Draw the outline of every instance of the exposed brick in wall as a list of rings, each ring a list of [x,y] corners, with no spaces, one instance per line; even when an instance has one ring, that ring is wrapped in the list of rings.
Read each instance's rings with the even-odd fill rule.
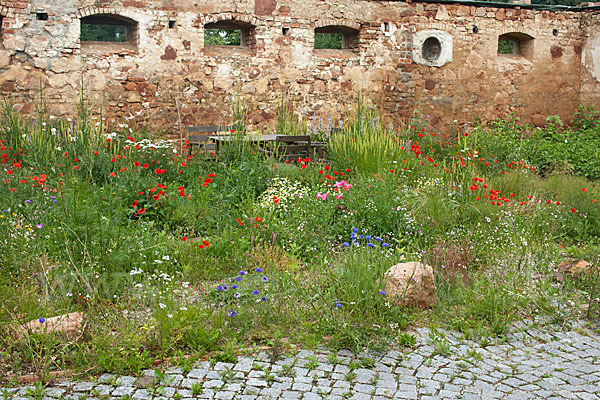
[[[272,124],[283,93],[294,102],[295,111],[304,116],[340,117],[349,110],[360,90],[392,120],[404,119],[418,107],[435,124],[442,125],[479,119],[486,121],[514,112],[526,122],[542,123],[549,114],[568,119],[580,104],[600,107],[600,14],[597,10],[552,12],[532,9],[483,7],[456,4],[414,3],[380,1],[264,0],[215,2],[207,0],[183,1],[36,0],[0,1],[0,12],[4,25],[0,56],[0,90],[12,96],[18,109],[33,110],[41,89],[53,115],[73,115],[81,83],[92,101],[103,108],[104,115],[118,119],[131,116],[172,133],[178,132],[180,115],[181,126],[230,122],[232,101],[239,95],[247,101],[252,125]],[[80,42],[80,18],[98,14],[120,15],[138,23],[132,46],[89,46]],[[413,36],[423,30],[438,30],[451,34],[453,46],[451,61],[438,68],[415,63],[413,55]],[[227,20],[238,21],[249,26],[246,47],[204,46],[204,25]],[[315,29],[333,25],[358,30],[355,48],[340,50],[313,50]],[[497,55],[498,36],[515,32],[528,35],[533,41],[527,57]],[[48,12],[48,21],[36,20],[35,12]]]

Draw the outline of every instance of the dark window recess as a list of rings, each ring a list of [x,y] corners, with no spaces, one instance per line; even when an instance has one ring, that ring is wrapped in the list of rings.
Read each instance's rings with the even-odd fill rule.
[[[137,27],[137,22],[122,17],[109,15],[93,15],[81,19],[81,42],[88,42],[133,43],[135,42],[134,38]]]
[[[472,32],[475,34],[477,34],[479,32],[479,28],[477,26],[473,26]]]
[[[81,40],[84,41],[112,42],[123,43],[127,42],[127,27],[123,25],[118,25],[86,24],[81,26]]]
[[[498,39],[498,49],[497,53],[500,55],[518,55],[530,60],[533,58],[533,45],[534,41],[532,37],[524,33],[517,32],[500,35]]]
[[[231,20],[227,20],[214,23],[209,23],[204,26],[205,32],[204,36],[205,46],[228,46],[253,47],[254,33],[254,26],[243,21]]]
[[[176,26],[176,21],[174,20],[169,20],[168,25],[170,29],[174,29]]]
[[[514,40],[499,40],[498,43],[498,54],[510,55],[514,54],[518,54],[517,51],[518,46],[516,41]]]
[[[45,13],[39,12],[37,13],[36,14],[36,18],[37,20],[41,20],[45,21],[48,20],[48,13]]]
[[[205,29],[205,45],[221,45],[240,46],[242,42],[241,41],[242,34],[241,30],[227,29]]]
[[[430,62],[436,61],[439,57],[441,53],[441,43],[437,38],[433,37],[428,37],[424,42],[422,48],[422,55],[424,59]]]
[[[354,49],[358,47],[358,31],[354,29],[343,26],[327,26],[315,29],[315,34],[314,49]]]
[[[552,33],[553,35],[554,36],[558,36],[559,32],[557,29],[553,29]]]
[[[285,36],[289,36],[290,32],[290,28],[288,27],[282,27],[282,34]]]
[[[343,34],[337,33],[315,33],[315,40],[314,49],[342,49],[343,43]]]

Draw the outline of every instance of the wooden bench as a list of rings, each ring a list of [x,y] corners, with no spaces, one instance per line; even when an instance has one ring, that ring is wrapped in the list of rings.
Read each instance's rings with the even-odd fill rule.
[[[312,161],[316,161],[315,154],[318,156],[318,161],[327,161],[327,143],[323,142],[311,142],[310,147],[310,157]]]
[[[311,139],[309,135],[278,135],[275,142],[275,146],[274,150],[275,154],[280,160],[293,162],[301,159],[310,158],[311,154]]]

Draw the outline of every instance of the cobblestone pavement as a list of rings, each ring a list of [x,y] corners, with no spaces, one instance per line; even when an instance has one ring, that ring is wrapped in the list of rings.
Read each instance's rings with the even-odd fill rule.
[[[529,322],[518,322],[504,339],[470,341],[458,338],[456,334],[445,331],[432,332],[426,328],[419,328],[414,333],[416,344],[411,349],[389,350],[382,354],[354,354],[348,351],[329,352],[324,349],[313,351],[301,350],[292,357],[281,357],[274,363],[269,362],[270,355],[263,352],[254,357],[239,357],[236,364],[199,362],[187,373],[181,368],[170,368],[162,378],[149,369],[142,377],[103,375],[95,382],[61,382],[45,390],[44,400],[65,399],[107,399],[111,398],[149,400],[182,399],[186,398],[256,400],[328,399],[332,400],[437,399],[600,399],[600,334],[584,328],[582,323],[574,322],[568,331]],[[28,388],[8,389],[13,400],[27,399]],[[0,396],[5,391],[0,387]]]

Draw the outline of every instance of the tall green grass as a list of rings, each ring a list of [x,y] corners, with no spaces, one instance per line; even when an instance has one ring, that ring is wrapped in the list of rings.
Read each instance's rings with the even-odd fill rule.
[[[403,151],[395,137],[394,130],[383,127],[376,108],[367,105],[363,96],[359,95],[356,104],[355,114],[350,122],[339,132],[332,134],[329,143],[329,150],[330,158],[338,165],[350,167],[358,172],[369,173],[381,172],[388,167],[391,161],[400,159]]]

